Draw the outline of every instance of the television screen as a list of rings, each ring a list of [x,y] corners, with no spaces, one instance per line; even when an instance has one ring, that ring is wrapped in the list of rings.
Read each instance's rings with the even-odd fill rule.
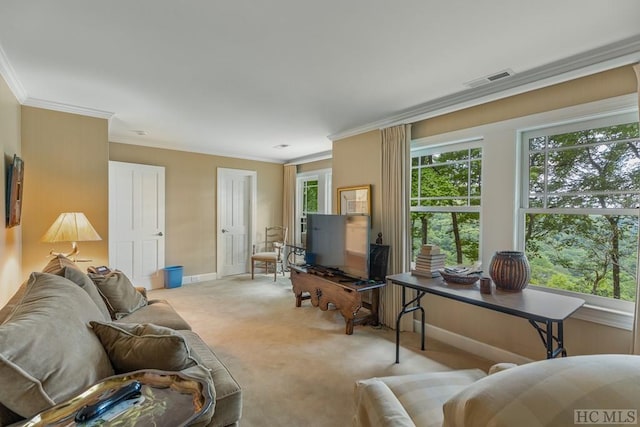
[[[314,265],[338,270],[348,276],[365,280],[369,278],[369,259],[370,217],[363,215],[334,215],[310,214],[307,219],[308,226],[307,231],[306,253],[312,255],[306,259],[313,259]]]

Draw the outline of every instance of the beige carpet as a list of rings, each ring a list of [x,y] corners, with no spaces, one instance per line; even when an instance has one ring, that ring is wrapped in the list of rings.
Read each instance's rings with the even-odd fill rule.
[[[400,364],[395,364],[395,332],[386,328],[377,328],[370,326],[355,326],[353,335],[349,336],[344,333],[346,323],[335,309],[324,312],[304,300],[302,308],[297,308],[289,279],[281,276],[273,283],[273,276],[259,274],[254,281],[247,275],[173,288],[150,291],[149,298],[167,299],[210,346],[230,370],[243,389],[243,415],[241,421],[242,427],[285,426],[289,427],[306,426],[350,426],[353,412],[353,386],[356,379],[452,369],[477,367],[486,371],[491,363],[432,340],[427,340],[427,351],[421,352],[418,333],[402,332]]]

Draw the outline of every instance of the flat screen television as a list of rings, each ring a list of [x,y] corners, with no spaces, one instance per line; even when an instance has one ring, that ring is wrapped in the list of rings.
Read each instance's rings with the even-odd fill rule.
[[[345,275],[356,279],[369,280],[370,221],[370,217],[363,215],[343,215],[309,214],[307,218],[307,230],[306,253],[310,255],[307,259],[312,260],[311,264],[336,270]]]

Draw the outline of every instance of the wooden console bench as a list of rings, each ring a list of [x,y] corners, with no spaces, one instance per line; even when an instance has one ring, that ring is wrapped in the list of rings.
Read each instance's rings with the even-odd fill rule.
[[[328,310],[329,303],[333,304],[340,312],[346,321],[346,327],[345,334],[352,335],[354,323],[378,325],[379,289],[387,284],[384,282],[358,282],[341,275],[328,273],[324,271],[305,268],[291,265],[291,280],[296,300],[296,307],[300,307],[303,300],[310,299],[312,305],[324,311]],[[356,317],[357,313],[363,307],[369,310],[370,314],[366,316]],[[362,296],[365,291],[371,291],[371,302],[363,301]]]

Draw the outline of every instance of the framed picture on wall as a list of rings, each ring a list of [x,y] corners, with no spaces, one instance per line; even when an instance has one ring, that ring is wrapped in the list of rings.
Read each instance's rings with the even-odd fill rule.
[[[358,214],[371,215],[370,185],[363,185],[359,186],[337,188],[337,203],[338,213],[343,215],[350,214]]]
[[[6,198],[6,226],[9,228],[19,225],[21,221],[21,210],[23,186],[24,168],[24,164],[21,158],[14,155],[11,164],[7,167]]]

